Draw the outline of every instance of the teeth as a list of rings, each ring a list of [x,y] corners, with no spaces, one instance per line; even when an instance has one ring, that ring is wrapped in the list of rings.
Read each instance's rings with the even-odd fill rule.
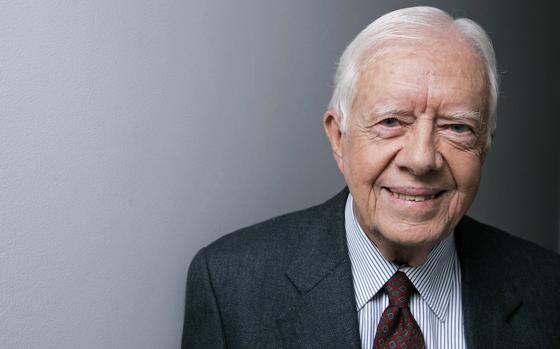
[[[396,193],[392,193],[393,195],[399,199],[403,200],[410,201],[420,202],[433,199],[436,196],[434,195],[428,195],[424,196],[418,195],[419,196],[412,195],[408,195]]]

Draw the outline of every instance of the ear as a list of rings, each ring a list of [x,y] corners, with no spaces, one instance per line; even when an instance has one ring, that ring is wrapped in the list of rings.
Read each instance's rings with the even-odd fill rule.
[[[333,110],[329,110],[325,112],[323,119],[323,124],[325,132],[330,143],[334,159],[337,163],[339,170],[344,174],[343,168],[342,137],[343,135],[342,130],[341,119],[337,112]]]
[[[485,161],[486,160],[489,149],[486,146],[485,149],[482,150],[480,154],[480,159],[481,165],[484,165]]]
[[[485,143],[482,147],[481,151],[480,152],[480,156],[481,164],[484,165],[486,159],[492,145],[494,141],[495,133],[495,132],[491,134],[490,139],[490,140],[485,139]],[[489,143],[489,144],[486,143],[490,142]]]

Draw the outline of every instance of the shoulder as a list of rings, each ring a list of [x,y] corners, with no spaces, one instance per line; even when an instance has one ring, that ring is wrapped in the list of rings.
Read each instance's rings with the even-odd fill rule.
[[[529,262],[531,259],[535,259],[557,265],[560,263],[560,256],[553,252],[521,238],[512,235],[498,228],[479,222],[472,218],[465,216],[461,221],[457,227],[458,243],[472,252],[473,249],[478,249],[493,255],[497,258],[505,258],[506,260],[519,261],[525,259]]]
[[[461,263],[467,265],[478,272],[490,274],[494,271],[516,280],[518,284],[531,283],[542,280],[544,282],[560,286],[560,256],[555,253],[533,243],[512,235],[497,228],[479,222],[469,217],[465,216],[456,228],[457,248]]]
[[[343,220],[344,208],[348,191],[345,189],[329,200],[319,205],[282,215],[235,231],[220,238],[201,250],[194,258],[192,264],[199,263],[199,260],[204,259],[209,269],[215,271],[220,274],[225,273],[255,271],[255,269],[285,269],[286,265],[291,259],[303,238],[320,230],[322,226],[326,226],[338,220]]]
[[[560,303],[560,256],[537,245],[514,236],[499,229],[476,221],[468,217],[464,217],[455,229],[457,251],[461,268],[462,298],[464,306],[466,327],[474,337],[486,337],[491,340],[491,334],[501,332],[504,336],[503,340],[517,343],[521,347],[536,345],[540,347],[556,347],[559,339],[556,327],[558,315],[554,305]],[[536,323],[542,324],[536,327]]]

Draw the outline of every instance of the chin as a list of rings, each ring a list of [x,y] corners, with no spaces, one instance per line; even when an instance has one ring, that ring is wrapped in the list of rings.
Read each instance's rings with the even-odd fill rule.
[[[396,245],[410,247],[432,245],[446,238],[450,231],[444,227],[436,228],[432,227],[416,226],[408,226],[400,227],[396,230],[394,225],[391,229],[379,229],[378,233],[386,240]]]

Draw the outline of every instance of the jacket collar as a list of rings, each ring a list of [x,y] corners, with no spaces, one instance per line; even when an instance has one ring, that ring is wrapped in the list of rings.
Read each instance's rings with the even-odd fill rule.
[[[307,231],[303,233],[299,246],[292,261],[287,268],[286,275],[300,293],[299,299],[277,320],[286,347],[325,347],[360,348],[360,341],[350,262],[346,243],[344,223],[344,207],[348,193],[346,188],[332,199],[310,211],[311,217]]]
[[[511,325],[512,320],[517,316],[523,302],[518,291],[517,283],[514,275],[510,273],[507,253],[501,245],[491,242],[489,238],[493,233],[485,230],[484,226],[465,215],[456,228],[456,246],[461,267],[462,279],[462,295],[465,335],[468,347],[472,348],[495,347],[506,340],[515,343],[515,336],[520,334]]]

